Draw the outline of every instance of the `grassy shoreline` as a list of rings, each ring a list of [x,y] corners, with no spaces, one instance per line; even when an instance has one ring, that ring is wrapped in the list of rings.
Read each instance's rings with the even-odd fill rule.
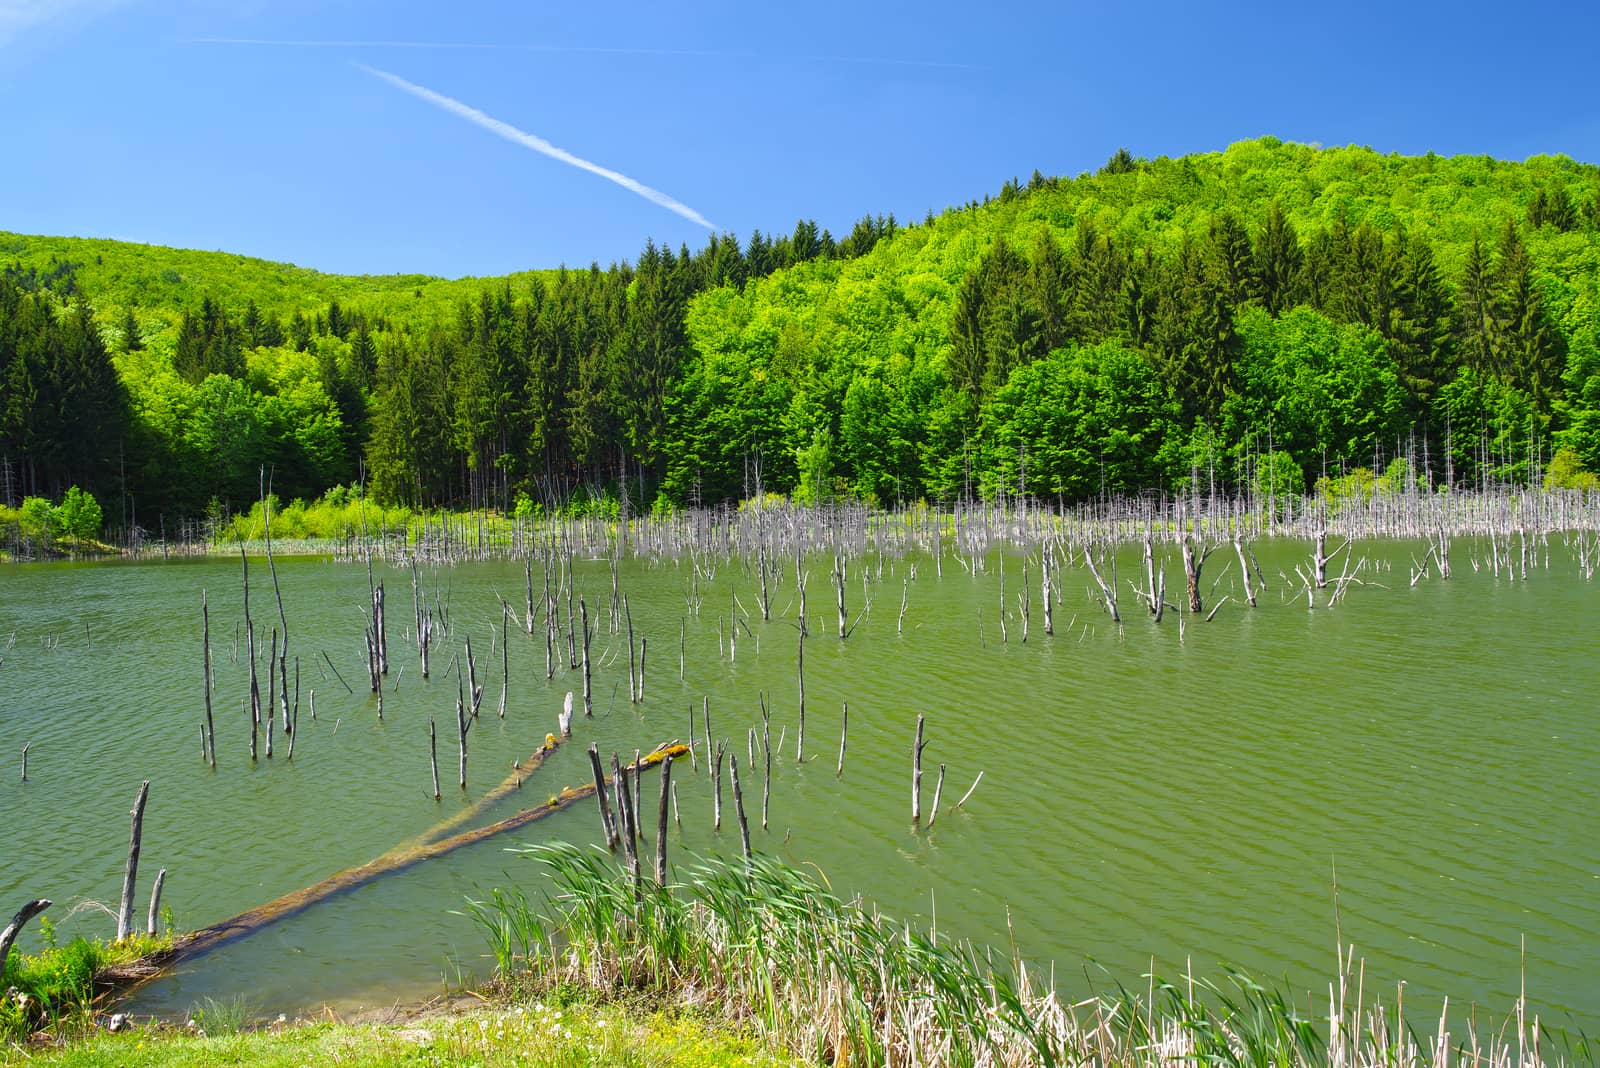
[[[787,1068],[798,1063],[769,1049],[756,1035],[710,1016],[643,1002],[606,1004],[500,997],[488,999],[461,998],[439,1005],[414,1006],[346,1021],[331,1017],[272,1021],[252,1027],[226,1007],[214,1008],[209,1031],[203,1010],[189,1025],[145,1022],[112,1033],[89,1026],[60,1044],[13,1045],[0,1050],[0,1063],[81,1068],[210,1068],[221,1064],[292,1068],[310,1064],[337,1064],[359,1068],[385,1068],[392,1065],[485,1066],[547,1065],[551,1066],[620,1065],[647,1067],[671,1065],[687,1068]]]
[[[336,1014],[255,1022],[246,1003],[202,1000],[182,1023],[124,1021],[110,1034],[106,1005],[89,997],[63,1007],[26,1039],[14,1032],[0,1047],[0,1062],[91,1068],[114,1065],[593,1065],[770,1066],[829,1065],[1088,1066],[1112,1068],[1545,1068],[1596,1063],[1588,1040],[1545,1027],[1521,997],[1499,1018],[1446,1008],[1437,1018],[1407,1017],[1401,989],[1388,1004],[1367,986],[1363,963],[1347,952],[1327,992],[1326,1010],[1236,973],[1216,982],[1187,975],[1172,983],[1149,975],[1073,1002],[1014,954],[982,949],[886,918],[860,900],[835,897],[819,875],[758,854],[744,860],[697,860],[661,886],[597,850],[550,844],[523,849],[550,875],[538,906],[514,886],[467,904],[498,964],[487,994],[469,991],[450,1000],[339,1019]]]

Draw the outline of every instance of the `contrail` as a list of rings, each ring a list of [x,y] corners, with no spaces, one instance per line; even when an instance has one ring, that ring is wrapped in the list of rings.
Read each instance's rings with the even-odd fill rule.
[[[623,174],[579,157],[533,134],[524,131],[461,102],[410,82],[394,74],[358,63],[357,68],[402,90],[512,142],[559,161],[609,180],[648,200],[712,231],[718,229],[715,225],[693,209],[668,195]]]

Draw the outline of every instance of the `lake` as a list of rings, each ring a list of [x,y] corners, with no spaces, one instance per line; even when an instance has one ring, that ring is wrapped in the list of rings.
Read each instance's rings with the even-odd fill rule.
[[[638,633],[649,641],[644,702],[629,704],[627,632],[611,633],[609,562],[579,559],[573,577],[591,612],[595,716],[581,716],[581,673],[561,663],[546,682],[544,635],[510,631],[507,715],[499,719],[501,596],[522,611],[522,564],[487,562],[421,570],[424,590],[449,612],[424,682],[414,646],[410,571],[378,564],[387,591],[390,664],[381,722],[365,678],[366,568],[320,557],[276,561],[303,692],[295,753],[250,761],[239,559],[9,565],[0,570],[0,909],[51,896],[61,933],[110,934],[115,921],[86,901],[116,903],[127,846],[129,809],[141,780],[149,778],[138,917],[158,867],[168,869],[164,898],[181,929],[213,923],[379,855],[468,807],[542,743],[570,689],[579,708],[572,739],[482,823],[590,780],[587,745],[624,754],[689,734],[689,709],[709,697],[714,731],[744,763],[766,693],[774,748],[769,829],[759,829],[761,766],[743,770],[755,848],[822,869],[833,887],[956,937],[1023,950],[1071,996],[1185,970],[1220,978],[1230,966],[1287,986],[1321,1015],[1340,937],[1366,959],[1366,985],[1390,998],[1403,979],[1407,1004],[1474,1003],[1500,1015],[1525,981],[1532,1012],[1590,1027],[1600,1022],[1600,670],[1600,596],[1556,537],[1524,580],[1470,567],[1471,540],[1458,538],[1453,578],[1408,582],[1420,544],[1373,540],[1355,548],[1373,564],[1335,607],[1308,609],[1292,570],[1308,543],[1264,538],[1255,547],[1271,587],[1253,611],[1232,599],[1208,622],[1151,621],[1126,587],[1140,572],[1138,546],[1119,553],[1123,626],[1110,622],[1083,567],[1062,570],[1054,636],[1045,635],[1035,563],[1026,643],[1020,608],[1024,556],[1009,549],[971,570],[955,556],[851,561],[845,591],[853,633],[840,641],[827,556],[809,558],[805,763],[795,763],[798,631],[792,558],[772,596],[773,620],[761,621],[754,569],[723,561],[711,574],[649,560],[623,560],[618,577]],[[378,880],[187,964],[138,995],[139,1011],[183,1013],[198,997],[242,995],[264,1013],[392,1004],[487,972],[486,945],[459,910],[464,898],[511,879],[537,893],[539,867],[505,850],[529,841],[602,841],[596,804],[588,800],[520,831]],[[681,760],[674,769],[682,823],[669,832],[672,859],[739,851],[730,793],[717,835],[702,752],[699,775]],[[470,636],[484,686],[483,710],[469,737],[468,790],[457,788],[452,656]],[[201,590],[210,598],[218,768],[201,760]],[[926,716],[925,812],[942,763],[948,772],[936,825],[910,823],[911,752],[917,714]],[[251,604],[262,658],[277,614],[265,560],[251,560]],[[1207,566],[1208,607],[1237,582],[1220,551]],[[442,802],[431,797],[428,720],[438,720]],[[727,622],[736,595],[746,624],[730,657]],[[836,766],[842,703],[850,704],[844,775]],[[1168,598],[1179,600],[1182,572],[1168,549]],[[656,778],[646,773],[651,840]],[[963,809],[951,808],[984,773]]]

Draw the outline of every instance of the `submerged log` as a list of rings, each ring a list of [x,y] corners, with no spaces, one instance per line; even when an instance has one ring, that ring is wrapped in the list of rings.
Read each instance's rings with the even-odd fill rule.
[[[337,873],[316,884],[288,894],[219,923],[176,937],[171,947],[105,970],[96,979],[105,984],[124,985],[146,982],[174,964],[244,938],[276,922],[298,914],[322,901],[459,849],[523,827],[588,798],[595,790],[594,784],[564,788],[546,803],[526,809],[502,820],[438,840],[407,844],[391,850],[369,863]],[[658,747],[642,759],[643,766],[654,766],[670,756],[681,756],[687,749],[676,742]]]

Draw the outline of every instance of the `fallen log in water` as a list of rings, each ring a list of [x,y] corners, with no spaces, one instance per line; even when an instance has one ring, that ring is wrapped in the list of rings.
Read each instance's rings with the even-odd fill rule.
[[[114,988],[136,986],[154,978],[174,965],[246,937],[274,923],[300,913],[322,901],[451,852],[525,826],[592,796],[596,785],[588,783],[578,787],[566,787],[543,804],[526,809],[494,823],[437,840],[402,845],[365,864],[338,873],[311,886],[290,893],[224,921],[174,938],[171,946],[138,959],[105,969],[95,977],[98,984]],[[639,766],[650,767],[687,752],[687,747],[675,742],[660,746],[640,759]],[[547,743],[540,756],[550,753],[560,742]]]

